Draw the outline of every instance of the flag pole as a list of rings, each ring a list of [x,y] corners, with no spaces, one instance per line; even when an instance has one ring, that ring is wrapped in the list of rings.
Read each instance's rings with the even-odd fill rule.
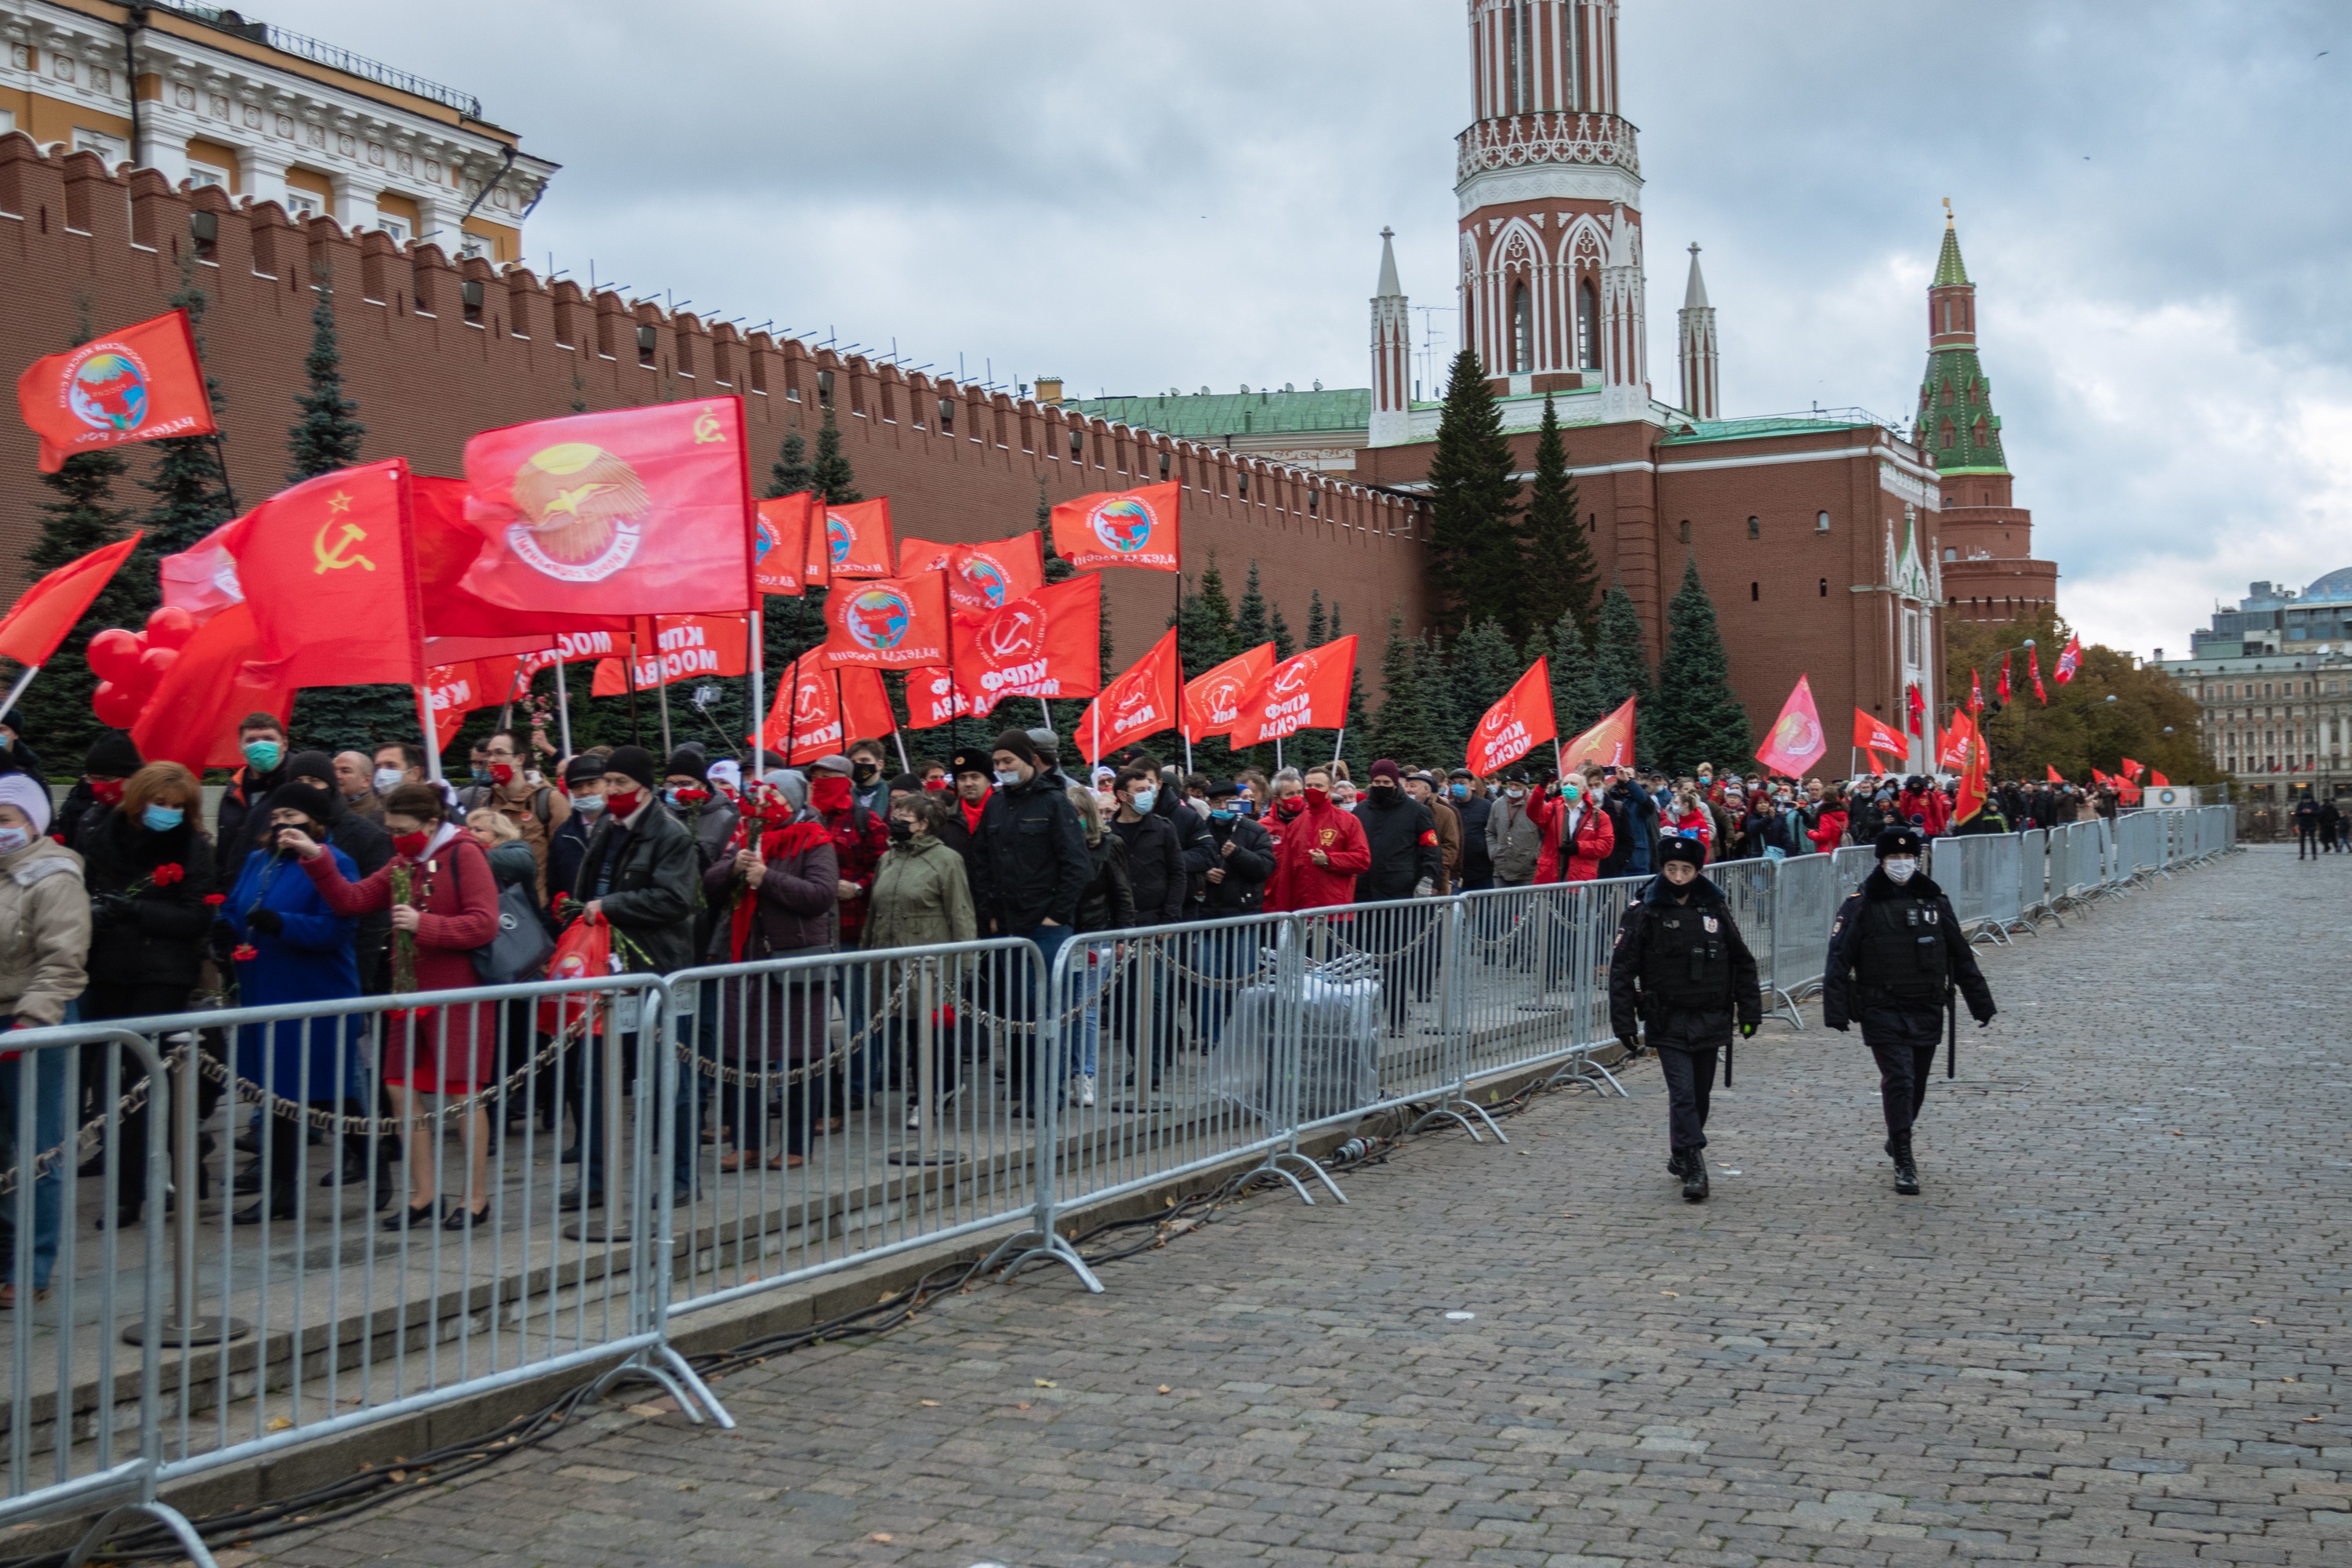
[[[4,697],[0,697],[0,718],[5,718],[13,709],[42,666],[38,665],[27,665]]]
[[[1282,738],[1278,735],[1276,739],[1276,764],[1277,773],[1281,772],[1284,765]]]
[[[553,667],[557,677],[556,691],[561,746],[566,764],[573,755],[570,723],[568,696],[568,677],[559,644]]]
[[[441,752],[430,706],[429,693],[426,688],[420,686],[415,689],[419,717],[425,742],[424,750],[426,763],[426,776],[429,783],[441,784],[444,778],[441,763]]]
[[[750,775],[756,778],[761,771],[759,765],[764,733],[764,659],[763,596],[755,585],[749,618],[751,731],[750,738],[751,749]]]
[[[227,466],[222,435],[216,429],[212,435],[212,444],[228,509],[233,517],[241,510],[236,501]]]
[[[625,664],[633,744],[641,746],[643,737],[639,715],[635,666],[637,654],[637,642],[635,627],[635,617],[632,616],[627,656]]]
[[[666,671],[658,667],[661,654],[656,637],[656,696],[665,762],[672,750],[672,742],[669,707],[667,697]]]

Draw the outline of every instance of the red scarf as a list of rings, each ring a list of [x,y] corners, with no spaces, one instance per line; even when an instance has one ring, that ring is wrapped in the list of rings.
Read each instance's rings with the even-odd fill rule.
[[[832,833],[822,822],[803,821],[762,834],[759,849],[762,859],[771,861],[800,854],[810,847],[832,843]],[[740,888],[730,913],[730,960],[743,962],[756,918],[760,892],[756,887]]]

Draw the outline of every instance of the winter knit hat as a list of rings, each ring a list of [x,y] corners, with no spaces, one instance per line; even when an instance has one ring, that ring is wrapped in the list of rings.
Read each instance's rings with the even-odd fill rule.
[[[605,773],[617,773],[629,778],[649,792],[656,789],[658,782],[656,773],[654,757],[645,748],[634,745],[623,745],[614,749],[605,760]]]
[[[289,808],[299,811],[313,822],[323,826],[334,818],[336,804],[331,791],[306,778],[294,778],[278,786],[268,798],[268,810],[272,811]]]
[[[135,744],[127,732],[118,730],[101,731],[86,753],[84,771],[86,774],[101,777],[128,778],[144,764]]]
[[[1669,835],[1659,841],[1659,860],[1661,866],[1677,861],[1683,861],[1696,867],[1704,867],[1706,856],[1706,847],[1696,838]]]
[[[14,772],[0,775],[0,804],[15,805],[27,816],[37,836],[46,834],[50,826],[52,805],[49,791],[41,782],[23,773]]]
[[[1027,732],[1019,729],[1007,729],[995,739],[994,750],[1008,752],[1025,764],[1034,767],[1039,764],[1039,752]]]
[[[1371,765],[1369,775],[1370,780],[1378,780],[1384,777],[1393,783],[1402,784],[1403,774],[1399,765],[1394,760],[1383,758],[1375,761]]]
[[[669,756],[664,767],[665,776],[688,776],[707,784],[709,763],[700,746],[690,742],[677,747]]]

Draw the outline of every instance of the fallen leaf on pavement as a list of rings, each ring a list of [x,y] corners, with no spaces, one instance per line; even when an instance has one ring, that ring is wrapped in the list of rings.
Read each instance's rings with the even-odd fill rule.
[[[1680,1293],[1671,1290],[1663,1290],[1659,1293],[1665,1298],[1678,1299]]]
[[[1058,1386],[1057,1383],[1052,1380],[1041,1379],[1033,1379],[1034,1385],[1042,1388],[1055,1388]]]
[[[887,1532],[874,1532],[869,1537],[870,1541],[879,1543],[890,1543],[893,1539],[892,1535]]]
[[[1161,1394],[1167,1394],[1171,1393],[1172,1389],[1171,1385],[1163,1384],[1159,1386],[1157,1392]]]
[[[940,1407],[940,1402],[936,1400],[926,1399],[919,1402],[922,1407],[930,1408]]]

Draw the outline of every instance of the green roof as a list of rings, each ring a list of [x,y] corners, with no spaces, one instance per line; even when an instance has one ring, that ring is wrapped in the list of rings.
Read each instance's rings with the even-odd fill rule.
[[[1922,389],[1914,441],[1932,455],[1938,470],[1947,475],[1965,473],[2009,473],[2001,439],[2001,420],[1992,408],[1989,384],[1973,346],[1932,351]]]
[[[1679,444],[1836,432],[1869,426],[1863,419],[1817,418],[1800,416],[1772,416],[1741,419],[1689,421],[1687,433],[1676,425],[1660,444]]]
[[[1247,435],[1362,432],[1370,426],[1373,394],[1369,387],[1301,392],[1255,391],[1246,393],[1108,397],[1074,400],[1073,405],[1088,416],[1181,437],[1200,439]]]
[[[1948,215],[1948,226],[1932,286],[1968,286],[1970,281],[1966,274],[1953,223]]]

